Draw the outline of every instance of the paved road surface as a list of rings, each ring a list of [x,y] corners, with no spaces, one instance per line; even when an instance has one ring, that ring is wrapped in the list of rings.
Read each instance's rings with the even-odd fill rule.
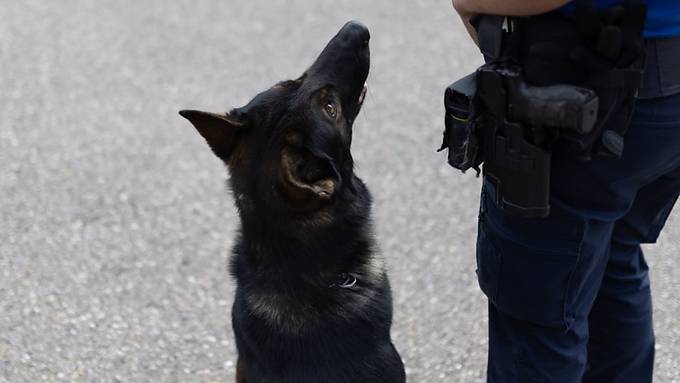
[[[225,170],[188,123],[176,111],[186,107],[218,111],[241,105],[257,92],[283,78],[298,76],[345,20],[359,19],[371,27],[373,63],[367,104],[355,126],[354,151],[359,173],[374,192],[378,239],[389,263],[396,301],[393,337],[405,360],[410,382],[483,382],[486,347],[486,301],[476,285],[473,256],[479,182],[471,175],[458,175],[434,152],[440,141],[443,85],[473,69],[481,61],[446,1],[312,1],[294,0],[204,1],[195,0],[45,1],[0,1],[0,285],[0,382],[233,382],[235,357],[229,318],[233,284],[226,271],[226,259],[236,225],[234,207],[224,185]],[[657,383],[680,382],[680,260],[679,251],[680,217],[673,215],[657,246],[648,248],[655,290],[658,342]]]

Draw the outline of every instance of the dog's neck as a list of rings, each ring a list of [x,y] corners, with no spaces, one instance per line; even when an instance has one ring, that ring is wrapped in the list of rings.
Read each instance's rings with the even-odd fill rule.
[[[317,275],[333,276],[342,273],[349,273],[369,262],[373,249],[372,229],[370,222],[370,194],[361,193],[365,198],[357,198],[354,193],[328,210],[301,218],[267,215],[254,209],[250,211],[241,210],[241,230],[235,249],[235,260],[239,267],[252,270],[269,270],[276,275],[304,275],[308,276]]]
[[[241,228],[241,235],[238,242],[243,246],[239,249],[252,266],[282,268],[292,263],[296,269],[303,268],[330,269],[340,266],[357,253],[364,252],[367,243],[371,241],[369,223],[352,220],[351,224],[340,222],[335,222],[325,225],[309,225],[303,222],[295,222],[282,225],[272,222],[260,222],[255,225],[244,223]]]
[[[268,234],[263,236],[243,230],[235,246],[231,266],[232,275],[236,278],[237,284],[251,300],[256,296],[269,298],[270,307],[267,312],[271,311],[278,302],[289,302],[286,311],[289,315],[291,309],[290,302],[297,302],[293,309],[306,312],[307,302],[320,301],[330,304],[331,298],[336,299],[342,291],[351,291],[353,296],[368,296],[382,285],[385,277],[382,259],[374,251],[373,237],[370,233],[370,223],[367,219],[363,224],[353,226],[345,224],[343,229],[329,227],[310,230],[307,236],[292,235],[275,230],[270,225],[260,229]],[[257,306],[261,299],[256,299],[246,304]]]

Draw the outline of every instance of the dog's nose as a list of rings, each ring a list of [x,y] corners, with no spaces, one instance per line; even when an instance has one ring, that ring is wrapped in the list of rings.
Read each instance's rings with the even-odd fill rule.
[[[342,29],[342,30],[349,35],[354,39],[364,45],[368,45],[370,38],[370,33],[367,27],[363,24],[357,21],[348,21]]]

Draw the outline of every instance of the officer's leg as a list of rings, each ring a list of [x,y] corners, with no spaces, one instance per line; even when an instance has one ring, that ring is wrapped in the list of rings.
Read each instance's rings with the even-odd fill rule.
[[[609,240],[614,224],[596,221],[563,208],[554,200],[551,217],[543,219],[523,219],[511,216],[497,208],[491,197],[495,190],[487,181],[483,191],[478,238],[478,269],[480,285],[489,298],[489,355],[487,376],[490,383],[512,382],[531,383],[536,382],[579,383],[586,366],[588,335],[587,317],[598,290],[607,262]]]
[[[582,382],[587,383],[609,382],[614,383],[641,383],[652,382],[652,376],[654,356],[654,336],[652,320],[652,304],[648,270],[640,244],[654,242],[677,198],[680,187],[680,174],[676,172],[663,176],[640,190],[629,213],[616,224],[612,237],[611,253],[602,284],[589,318],[590,338],[588,349],[588,368]]]
[[[640,257],[628,240],[631,236],[622,234],[624,221],[628,226],[641,222],[654,222],[665,215],[636,201],[672,200],[672,194],[659,195],[659,184],[644,187],[664,177],[672,178],[672,173],[680,164],[677,154],[680,145],[680,94],[665,98],[638,102],[633,123],[626,137],[626,146],[623,158],[619,160],[598,158],[588,162],[580,162],[558,147],[553,156],[553,213],[548,219],[524,220],[511,217],[497,208],[489,196],[493,191],[483,193],[477,251],[480,286],[491,301],[488,382],[581,382],[589,333],[588,316],[605,274],[611,250],[617,257],[611,264],[610,276],[615,273],[617,264],[627,256]],[[631,356],[634,352],[650,348],[651,331],[643,332],[642,345],[632,343],[624,344],[600,343],[591,347],[589,382],[609,382],[608,378],[601,379],[598,371],[612,371],[614,367],[600,366],[600,362],[622,353]],[[649,353],[636,363],[641,374],[651,374]],[[591,328],[597,339],[607,339],[604,322],[599,321]],[[648,301],[648,292],[641,291],[633,300]],[[626,329],[610,328],[613,339]],[[613,292],[619,291],[609,277],[606,283]],[[657,232],[661,225],[652,228],[648,223],[647,234]],[[630,312],[621,321],[630,321],[636,313]],[[643,272],[637,276],[638,283],[646,281]],[[645,220],[633,219],[635,214],[646,215]],[[598,304],[597,313],[608,308]],[[650,318],[642,318],[641,323],[649,323]],[[638,261],[640,271],[644,264]]]
[[[588,346],[588,361],[589,367],[583,379],[583,383],[597,383],[601,382],[618,383],[628,382],[633,383],[651,383],[654,357],[654,337],[652,325],[652,306],[647,269],[640,246],[615,243],[612,247],[612,256],[602,285],[589,319],[590,335]]]
[[[648,271],[639,243],[654,243],[680,192],[680,162],[677,154],[680,147],[680,93],[666,98],[639,101],[635,118],[626,138],[627,155],[622,162],[627,162],[628,178],[616,184],[619,188],[636,181],[645,181],[626,215],[618,220],[612,238],[612,252],[600,291],[590,317],[589,367],[584,377],[585,383],[606,382],[618,383],[625,382],[645,383],[652,381],[654,349],[654,337],[652,325],[652,309]]]
[[[489,303],[489,356],[487,374],[489,382],[497,383],[504,382],[521,383],[548,382],[578,382],[586,364],[586,345],[588,337],[588,329],[586,320],[579,320],[567,331],[561,329],[516,319],[499,311],[494,304]]]

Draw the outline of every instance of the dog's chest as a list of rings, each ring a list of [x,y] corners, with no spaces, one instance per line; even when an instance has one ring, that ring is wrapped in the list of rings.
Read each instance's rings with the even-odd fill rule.
[[[243,310],[247,312],[248,316],[252,320],[262,321],[266,326],[290,335],[294,335],[312,331],[323,323],[339,321],[345,322],[350,321],[364,310],[376,293],[373,289],[363,288],[357,285],[345,288],[329,285],[323,293],[313,300],[306,300],[289,292],[283,292],[261,289],[245,292]]]

